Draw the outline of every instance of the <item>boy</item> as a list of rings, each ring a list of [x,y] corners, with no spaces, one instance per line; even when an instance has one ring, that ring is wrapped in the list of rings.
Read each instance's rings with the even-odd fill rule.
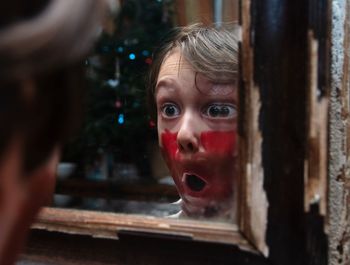
[[[237,116],[238,46],[237,36],[235,32],[236,28],[207,26],[196,24],[175,31],[172,37],[165,41],[155,55],[150,75],[149,97],[153,113],[157,120],[157,125],[160,148],[174,180],[181,198],[182,211],[179,216],[228,219],[233,217],[234,186],[236,177],[237,146],[236,142]]]

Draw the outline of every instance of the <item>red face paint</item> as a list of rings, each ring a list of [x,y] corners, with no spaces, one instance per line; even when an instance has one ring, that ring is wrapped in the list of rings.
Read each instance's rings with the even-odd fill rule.
[[[166,129],[161,135],[162,147],[162,153],[169,168],[183,202],[183,210],[190,216],[211,216],[220,215],[225,211],[231,210],[232,206],[233,190],[233,186],[235,178],[236,150],[236,131],[210,131],[202,132],[200,136],[200,147],[198,151],[191,153],[185,153],[178,148],[177,137],[177,133],[172,133]]]
[[[164,130],[166,131],[161,135],[161,140],[163,145],[163,149],[165,150],[168,157],[172,160],[175,158],[176,153],[178,149],[177,140],[177,133],[172,133],[168,130]]]
[[[224,132],[213,131],[210,131],[206,132],[202,132],[201,135],[201,142],[203,146],[206,151],[212,154],[223,155],[228,155],[228,156],[234,153],[236,148],[236,134],[234,131]]]

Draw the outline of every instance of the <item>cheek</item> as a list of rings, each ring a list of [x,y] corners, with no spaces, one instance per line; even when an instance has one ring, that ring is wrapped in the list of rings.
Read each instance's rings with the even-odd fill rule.
[[[177,133],[171,133],[170,131],[166,130],[160,135],[161,145],[164,151],[171,160],[173,160],[175,157],[177,150]]]
[[[205,150],[207,152],[213,155],[216,155],[220,157],[225,156],[233,156],[236,154],[237,144],[236,140],[237,136],[236,131],[220,132],[216,131],[201,132],[201,143]],[[160,136],[161,145],[164,151],[171,160],[175,159],[176,153],[178,149],[177,140],[177,133],[172,133],[166,129]]]
[[[201,142],[205,150],[210,153],[216,155],[223,156],[231,156],[235,154],[237,146],[236,141],[237,136],[236,131],[219,132],[217,131],[210,131],[206,132],[201,133]]]

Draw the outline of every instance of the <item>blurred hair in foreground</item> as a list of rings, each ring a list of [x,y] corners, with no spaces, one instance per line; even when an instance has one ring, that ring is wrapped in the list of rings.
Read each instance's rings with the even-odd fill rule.
[[[58,0],[41,0],[27,1],[13,0],[3,2],[0,6],[0,109],[0,155],[13,135],[19,133],[24,138],[25,159],[25,169],[30,171],[43,161],[55,144],[65,141],[76,125],[80,112],[80,107],[84,78],[84,58],[91,49],[94,41],[101,30],[100,21],[106,9],[106,0],[76,0],[72,1]]]
[[[30,227],[41,207],[47,204],[54,192],[56,167],[59,160],[60,148],[78,123],[84,80],[84,60],[101,30],[101,23],[107,9],[107,0],[5,0],[0,2],[0,265],[14,264],[18,254],[22,249]]]

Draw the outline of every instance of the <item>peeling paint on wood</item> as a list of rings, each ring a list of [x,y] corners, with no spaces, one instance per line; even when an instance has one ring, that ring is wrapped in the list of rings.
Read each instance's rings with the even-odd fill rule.
[[[328,102],[328,98],[325,96],[321,96],[321,93],[318,89],[318,41],[315,37],[312,30],[309,30],[308,34],[309,52],[308,87],[307,104],[308,135],[307,136],[307,152],[305,162],[305,194],[304,203],[305,211],[309,213],[311,205],[318,204],[320,214],[326,217],[327,211],[327,156]]]
[[[267,257],[269,252],[266,242],[266,234],[268,203],[266,193],[263,187],[264,181],[264,172],[262,166],[262,136],[259,126],[260,102],[260,92],[259,88],[255,86],[253,78],[253,55],[251,35],[250,7],[251,1],[242,1],[242,46],[241,75],[243,88],[240,91],[245,94],[240,96],[240,108],[242,116],[240,120],[242,128],[239,141],[240,155],[240,164],[241,172],[240,172],[242,196],[240,200],[240,226],[244,235]]]
[[[136,234],[167,238],[180,239],[209,242],[214,242],[237,245],[240,249],[254,253],[257,253],[255,249],[251,247],[250,243],[241,235],[237,226],[227,223],[218,223],[190,220],[181,220],[169,218],[161,218],[149,216],[123,214],[107,213],[78,210],[62,209],[44,208],[32,228],[43,230],[71,234],[87,235],[98,238],[118,239],[119,233],[128,234]]]

